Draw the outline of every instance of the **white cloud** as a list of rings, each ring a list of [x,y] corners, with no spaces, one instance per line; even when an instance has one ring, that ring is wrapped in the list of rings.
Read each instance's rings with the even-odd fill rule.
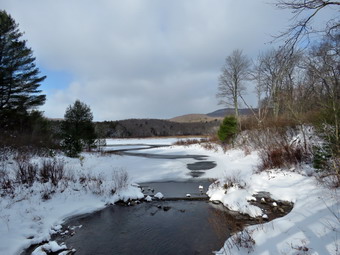
[[[77,98],[90,105],[96,120],[146,117],[166,118],[188,113],[206,113],[219,108],[215,96],[217,88],[217,78],[225,57],[237,48],[243,49],[245,53],[255,57],[270,39],[269,35],[281,30],[286,18],[283,12],[278,12],[263,1],[246,0],[242,1],[220,0],[167,0],[163,1],[153,0],[126,0],[122,1],[104,0],[99,1],[81,0],[60,0],[56,1],[46,0],[14,0],[8,1],[0,0],[2,8],[9,12],[18,23],[33,50],[39,64],[45,69],[64,71],[72,74],[73,80],[66,89],[49,88],[47,83],[43,86],[48,90],[48,99],[43,109],[48,117],[62,117],[67,106]]]

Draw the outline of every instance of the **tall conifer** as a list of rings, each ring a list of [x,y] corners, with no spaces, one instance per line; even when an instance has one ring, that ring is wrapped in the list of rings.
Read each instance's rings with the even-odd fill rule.
[[[18,25],[10,15],[5,11],[0,10],[0,128],[5,129],[9,129],[16,126],[22,117],[26,117],[30,110],[38,106],[43,105],[46,99],[45,95],[41,94],[39,87],[46,77],[47,76],[41,76],[39,70],[36,66],[32,50],[26,45],[27,41],[22,39],[23,33],[19,32]]]

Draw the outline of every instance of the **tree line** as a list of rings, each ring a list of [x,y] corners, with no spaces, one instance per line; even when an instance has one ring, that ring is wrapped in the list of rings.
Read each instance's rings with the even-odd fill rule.
[[[316,112],[323,113],[322,117],[339,128],[339,121],[338,117],[340,108],[340,86],[339,82],[340,76],[339,52],[340,46],[340,33],[334,36],[329,36],[325,37],[319,42],[315,44],[307,51],[300,51],[290,52],[284,47],[273,49],[260,53],[256,60],[251,61],[243,54],[242,50],[234,50],[231,55],[227,57],[220,76],[217,96],[222,104],[234,106],[236,119],[239,115],[238,110],[238,106],[242,103],[251,108],[244,98],[247,82],[252,82],[255,86],[255,90],[258,100],[257,109],[253,113],[259,124],[268,116],[278,119],[280,115],[298,120],[304,118],[306,114]]]
[[[283,118],[293,121],[299,124],[306,123],[312,123],[325,126],[331,126],[333,130],[330,134],[339,152],[340,131],[340,23],[338,13],[340,5],[339,1],[312,0],[308,1],[298,0],[279,0],[274,3],[278,8],[291,10],[294,15],[293,21],[286,31],[276,36],[274,40],[283,40],[283,44],[278,47],[259,53],[256,59],[250,60],[241,49],[236,49],[226,58],[219,77],[217,97],[220,103],[235,108],[235,118],[240,122],[238,109],[240,104],[244,104],[251,110],[258,127],[263,127],[268,119],[276,121]],[[246,87],[250,84],[255,85],[255,93],[257,97],[257,106],[253,108],[245,99]],[[332,8],[335,15],[328,17],[324,24],[313,24],[314,19],[327,8]]]

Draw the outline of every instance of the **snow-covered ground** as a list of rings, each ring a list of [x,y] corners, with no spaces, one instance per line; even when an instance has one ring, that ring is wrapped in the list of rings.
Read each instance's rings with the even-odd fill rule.
[[[309,174],[312,170],[307,166],[291,171],[274,170],[257,174],[253,174],[258,161],[258,156],[255,151],[246,156],[242,150],[216,151],[209,151],[198,145],[189,146],[174,146],[148,149],[147,153],[174,155],[182,155],[191,154],[208,156],[207,160],[216,162],[218,166],[207,171],[201,178],[214,178],[219,180],[220,184],[211,186],[208,193],[212,200],[219,200],[231,209],[249,213],[254,216],[264,214],[260,209],[250,206],[247,202],[255,192],[266,191],[271,193],[274,199],[294,201],[294,207],[291,213],[284,217],[259,226],[248,227],[246,233],[250,233],[252,238],[256,242],[252,249],[238,246],[229,239],[220,251],[221,254],[246,254],[253,249],[253,254],[331,254],[338,255],[340,251],[340,224],[339,220],[340,208],[338,191],[326,189],[316,182]],[[129,185],[112,196],[112,177],[115,171],[125,170],[129,176],[129,183],[134,183],[167,180],[183,180],[191,178],[185,165],[198,161],[190,158],[176,159],[161,159],[126,156],[83,153],[81,159],[73,159],[57,156],[64,161],[68,174],[77,177],[82,176],[95,177],[102,180],[101,184],[90,182],[84,185],[77,182],[66,185],[59,185],[55,193],[51,194],[49,199],[43,200],[42,195],[51,189],[51,184],[44,184],[36,183],[30,188],[16,190],[15,197],[2,197],[0,201],[0,254],[15,254],[32,243],[48,240],[49,237],[67,217],[101,209],[108,203],[113,203],[119,199],[140,198],[144,195],[135,186]],[[106,141],[108,145],[127,144],[171,144],[178,139],[118,139]],[[232,179],[240,182],[244,188],[231,187],[227,192],[223,189],[224,181]],[[15,164],[8,164],[7,169],[13,168]],[[35,158],[37,163],[41,158]]]

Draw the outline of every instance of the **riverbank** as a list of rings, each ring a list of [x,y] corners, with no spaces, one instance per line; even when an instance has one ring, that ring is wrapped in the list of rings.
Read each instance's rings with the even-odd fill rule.
[[[174,146],[147,149],[148,153],[174,155],[205,155],[207,161],[212,161],[216,163],[215,167],[205,171],[201,178],[213,178],[218,180],[208,191],[211,200],[219,200],[230,209],[248,213],[254,216],[264,216],[266,212],[251,205],[254,193],[268,191],[275,200],[286,200],[294,203],[294,209],[286,216],[261,225],[252,226],[228,239],[219,254],[248,254],[249,250],[256,254],[339,254],[339,238],[339,197],[338,190],[330,190],[317,183],[313,175],[314,170],[306,166],[302,166],[298,169],[266,171],[258,174],[254,173],[258,160],[257,152],[246,153],[241,150],[231,150],[224,152],[220,149],[208,150],[198,145]],[[130,184],[135,183],[178,180],[186,180],[192,178],[191,171],[186,167],[201,160],[186,157],[178,159],[149,158],[134,156],[104,155],[84,153],[80,159],[71,159],[59,156],[65,163],[67,176],[74,176],[55,188],[48,183],[36,183],[30,188],[18,188],[13,195],[1,197],[0,206],[0,254],[15,254],[32,244],[47,240],[67,217],[95,211],[103,208],[108,204],[116,202],[120,199],[139,198],[143,196],[140,189]],[[115,171],[127,171],[129,178],[128,185],[112,195],[112,187],[114,183],[112,176]],[[147,144],[160,143],[154,139],[138,140],[129,143]],[[11,159],[7,163],[7,169],[12,169],[15,164]],[[79,182],[80,177],[84,177],[89,182],[85,183]],[[33,158],[37,163],[42,158]],[[164,141],[168,145],[174,141],[169,141]],[[43,197],[47,192],[49,197]]]

